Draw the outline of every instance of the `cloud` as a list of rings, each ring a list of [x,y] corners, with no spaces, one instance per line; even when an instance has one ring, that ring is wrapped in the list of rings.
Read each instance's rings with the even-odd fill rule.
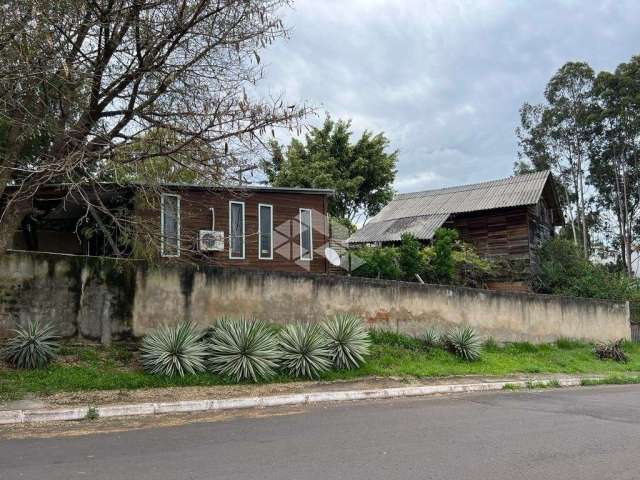
[[[319,123],[325,110],[336,118],[351,118],[356,134],[365,129],[385,132],[400,153],[396,186],[398,190],[433,188],[508,176],[517,157],[517,143],[514,130],[518,123],[518,110],[524,101],[540,102],[546,82],[563,63],[572,60],[585,60],[597,70],[611,69],[640,51],[640,33],[636,19],[640,17],[640,1],[555,1],[519,2],[491,0],[482,1],[320,0],[301,0],[285,14],[285,23],[292,28],[291,39],[275,43],[262,57],[268,66],[266,78],[260,88],[267,92],[284,92],[288,100],[305,100],[318,107],[320,115],[311,122]]]

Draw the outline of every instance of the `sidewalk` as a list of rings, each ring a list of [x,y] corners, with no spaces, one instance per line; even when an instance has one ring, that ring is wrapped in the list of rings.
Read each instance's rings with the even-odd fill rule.
[[[398,378],[376,377],[354,381],[318,382],[297,382],[277,384],[203,387],[181,387],[123,391],[99,391],[62,393],[0,404],[0,424],[6,424],[74,420],[102,417],[113,417],[227,410],[309,404],[326,402],[397,398],[441,394],[487,391],[517,388],[530,388],[580,386],[584,380],[599,380],[606,377],[602,375],[555,375],[515,375],[500,377],[464,376],[405,381]]]

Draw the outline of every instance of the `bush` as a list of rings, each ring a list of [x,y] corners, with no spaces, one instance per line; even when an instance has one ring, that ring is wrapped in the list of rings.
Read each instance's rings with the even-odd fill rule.
[[[487,282],[495,272],[493,263],[480,257],[472,246],[466,243],[460,242],[459,247],[452,252],[452,258],[454,263],[455,277],[455,284],[473,288],[484,288]]]
[[[621,339],[617,341],[612,341],[604,343],[598,343],[595,348],[595,352],[597,357],[602,360],[606,359],[610,359],[619,362],[626,363],[628,360],[628,358],[624,351],[622,346],[624,341],[625,340]]]
[[[215,328],[210,332],[209,345],[209,368],[212,372],[228,376],[236,381],[251,380],[255,382],[261,379],[266,379],[274,375],[279,354],[276,339],[272,330],[262,321],[234,320],[224,318],[217,321]]]
[[[455,263],[453,257],[453,249],[455,244],[459,237],[457,230],[443,228],[439,228],[435,233],[433,239],[433,256],[430,263],[431,271],[433,276],[433,280],[442,284],[450,284],[453,282],[455,273]]]
[[[324,323],[323,328],[328,341],[328,346],[334,367],[340,369],[347,369],[358,368],[364,361],[365,357],[369,354],[370,342],[369,336],[367,331],[363,326],[359,317],[348,314],[341,314]]]
[[[610,271],[603,265],[595,265],[583,257],[582,253],[574,243],[566,239],[554,238],[545,243],[538,252],[539,260],[539,270],[536,282],[536,290],[540,292],[571,296],[602,299],[616,301],[640,301],[640,286],[637,279],[630,278],[621,272]]]
[[[401,237],[401,243],[398,249],[398,265],[405,280],[415,281],[416,274],[420,274],[425,270],[426,264],[425,257],[421,250],[421,244],[411,233],[404,233]]]
[[[398,249],[395,247],[367,247],[356,248],[351,252],[353,265],[358,261],[363,263],[354,269],[353,274],[358,276],[383,279],[396,280],[402,277],[403,273],[399,266]]]
[[[142,367],[147,373],[158,374],[171,377],[178,375],[182,377],[186,374],[193,374],[204,371],[206,367],[207,348],[202,339],[204,333],[188,322],[183,322],[174,327],[162,327],[147,335],[143,338],[140,359]]]
[[[320,326],[316,324],[291,324],[279,332],[279,346],[281,351],[280,366],[288,374],[299,377],[317,378],[324,372],[331,368],[331,352],[328,345],[328,340]]]
[[[444,345],[446,349],[460,358],[467,361],[474,361],[480,359],[481,350],[482,346],[480,340],[473,329],[473,328],[467,326],[457,328],[450,331],[444,336]]]
[[[46,367],[55,356],[59,348],[59,337],[55,334],[55,330],[52,324],[47,323],[43,324],[37,321],[29,321],[26,326],[17,328],[13,330],[14,335],[8,340],[5,346],[0,353],[2,357],[6,362],[15,367],[27,369],[42,368]]]

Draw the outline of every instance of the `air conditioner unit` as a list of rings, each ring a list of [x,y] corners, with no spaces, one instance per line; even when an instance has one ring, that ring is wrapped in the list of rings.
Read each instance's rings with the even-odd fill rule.
[[[204,230],[199,230],[199,250],[204,252],[209,251],[224,251],[224,231]]]

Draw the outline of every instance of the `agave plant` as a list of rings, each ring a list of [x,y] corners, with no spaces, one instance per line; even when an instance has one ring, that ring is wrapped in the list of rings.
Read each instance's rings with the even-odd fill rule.
[[[281,351],[280,367],[286,372],[294,376],[312,378],[316,378],[331,368],[331,352],[328,345],[328,340],[319,324],[291,324],[279,332],[279,344]]]
[[[161,327],[143,338],[140,359],[143,369],[149,373],[172,377],[177,375],[181,377],[185,375],[205,371],[206,367],[207,349],[206,345],[202,340],[204,333],[189,322],[182,322],[174,327]]]
[[[422,341],[425,347],[429,348],[433,348],[437,346],[441,343],[441,336],[438,331],[432,328],[428,328],[425,332],[422,338]]]
[[[451,352],[462,359],[468,361],[474,361],[480,359],[481,350],[482,346],[479,338],[472,327],[466,326],[464,327],[459,327],[450,331],[445,335],[444,342],[445,347]]]
[[[209,350],[210,354],[209,367],[211,371],[231,377],[236,381],[249,380],[256,381],[274,376],[277,366],[278,350],[275,335],[264,322],[244,319],[234,320],[224,318],[217,321],[215,328],[210,332],[209,343]]]
[[[13,330],[14,335],[10,337],[1,353],[2,358],[8,363],[14,367],[27,369],[42,368],[46,366],[54,358],[56,353],[59,348],[59,336],[56,335],[54,326],[49,323],[41,323],[37,321],[29,321],[25,326],[17,328]]]
[[[331,355],[333,366],[339,369],[347,369],[358,368],[364,361],[365,357],[369,354],[370,342],[368,331],[363,326],[359,317],[348,314],[340,314],[331,319],[323,324],[323,329],[328,341],[328,347]]]

